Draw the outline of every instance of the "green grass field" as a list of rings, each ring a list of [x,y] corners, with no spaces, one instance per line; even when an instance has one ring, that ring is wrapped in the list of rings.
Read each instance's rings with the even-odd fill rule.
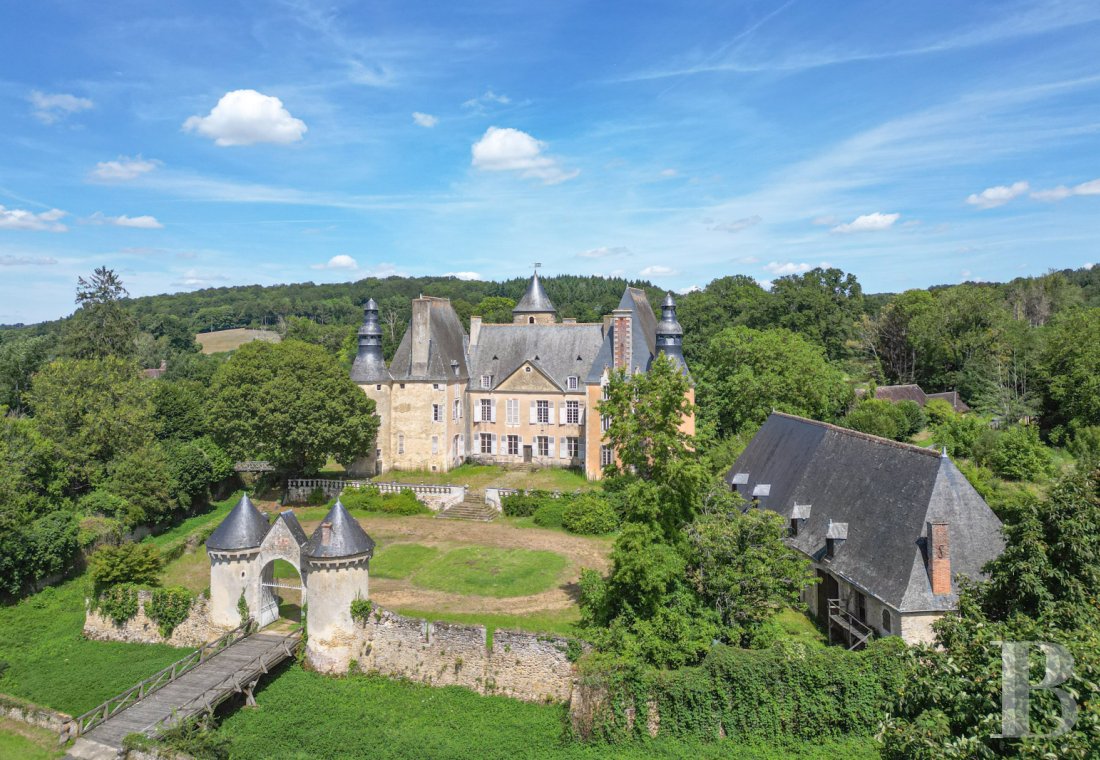
[[[370,566],[372,575],[383,578],[396,579],[404,579],[438,556],[439,550],[435,548],[413,543],[397,543],[383,546],[377,549]]]
[[[82,638],[86,578],[80,578],[55,587],[49,588],[17,604],[0,608],[0,658],[10,664],[0,679],[0,693],[6,693],[74,715],[83,713],[183,656],[188,651],[167,646],[90,641]]]
[[[224,330],[200,333],[195,336],[196,340],[201,346],[202,353],[209,354],[231,351],[246,343],[256,340],[264,340],[270,342],[280,342],[281,338],[278,333],[268,330],[261,330],[245,328],[236,328]]]
[[[829,740],[781,745],[775,743],[743,744],[732,740],[708,744],[686,743],[668,739],[621,746],[581,745],[563,740],[564,710],[561,706],[532,704],[501,697],[485,697],[459,687],[437,688],[379,677],[327,678],[291,665],[257,694],[258,710],[240,710],[225,719],[218,732],[231,739],[231,758],[428,758],[444,760],[554,758],[682,758],[696,760],[735,758],[742,760],[871,760],[879,756],[873,739]]]
[[[58,747],[56,733],[9,719],[0,719],[0,760],[51,760],[64,756],[64,750]]]
[[[416,586],[451,593],[498,597],[514,597],[540,593],[553,587],[568,563],[565,557],[550,551],[502,548],[472,545],[451,550],[429,563],[422,565],[412,573],[410,580]]]

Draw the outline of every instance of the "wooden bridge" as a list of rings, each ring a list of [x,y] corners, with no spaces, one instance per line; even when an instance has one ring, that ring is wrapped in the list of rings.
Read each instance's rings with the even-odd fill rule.
[[[255,633],[255,622],[250,621],[197,650],[69,723],[61,733],[61,740],[77,739],[66,758],[114,758],[122,747],[124,738],[135,733],[151,736],[202,713],[211,713],[217,705],[234,694],[244,694],[248,705],[255,705],[252,692],[261,677],[272,668],[293,655],[300,639],[300,630],[289,633]]]

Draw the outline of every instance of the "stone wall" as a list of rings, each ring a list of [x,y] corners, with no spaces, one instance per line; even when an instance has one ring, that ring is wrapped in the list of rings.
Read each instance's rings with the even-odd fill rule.
[[[49,709],[6,694],[0,694],[0,716],[19,722],[60,733],[67,724],[72,720],[72,716]]]
[[[145,614],[145,605],[151,598],[152,591],[142,589],[139,593],[138,612],[134,617],[120,625],[94,609],[90,601],[86,601],[86,616],[83,632],[85,638],[103,641],[120,641],[132,643],[166,644],[177,647],[196,648],[209,641],[215,640],[231,628],[214,625],[209,619],[208,600],[201,596],[196,599],[187,618],[173,630],[172,635],[166,639],[160,634],[157,624]]]
[[[326,656],[306,659],[316,669],[331,673],[345,673],[353,660],[362,671],[404,678],[437,686],[460,685],[484,694],[498,694],[528,701],[569,702],[575,669],[568,655],[570,640],[509,630],[495,630],[492,649],[488,645],[485,627],[437,622],[405,617],[376,607],[366,623],[355,623],[353,635],[325,643]],[[330,656],[338,651],[349,653],[346,661]]]
[[[338,497],[346,487],[375,486],[381,493],[394,493],[406,490],[412,491],[420,502],[434,511],[438,511],[463,501],[466,495],[466,487],[459,485],[430,485],[362,480],[310,479],[296,479],[288,481],[286,492],[286,503],[291,504],[305,504],[314,489],[321,488],[327,500]]]

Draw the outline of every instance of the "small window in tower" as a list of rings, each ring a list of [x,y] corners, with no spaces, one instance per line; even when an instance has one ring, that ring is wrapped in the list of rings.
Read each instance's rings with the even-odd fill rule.
[[[535,324],[535,318],[533,317],[529,317],[529,324]]]
[[[442,386],[440,384],[436,383],[437,384],[433,384],[433,391],[438,391],[442,390]]]
[[[381,384],[377,384],[376,387],[376,391],[380,391],[382,387]]]
[[[576,376],[569,376],[567,379],[567,386],[568,390],[577,390],[579,386],[579,378]]]

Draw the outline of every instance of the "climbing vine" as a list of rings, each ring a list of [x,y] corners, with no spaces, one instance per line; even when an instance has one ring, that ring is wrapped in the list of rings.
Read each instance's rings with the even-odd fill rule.
[[[373,609],[373,602],[366,599],[356,598],[351,602],[350,609],[351,618],[362,625],[366,624]]]
[[[119,626],[136,616],[138,609],[138,587],[133,584],[124,583],[111,586],[100,593],[96,601],[96,608]]]
[[[187,618],[193,603],[193,596],[189,590],[179,586],[153,590],[151,601],[146,605],[146,614],[156,623],[161,634],[165,638],[170,637],[175,628]]]
[[[242,625],[250,618],[250,612],[245,597],[243,589],[237,603],[237,609],[240,616],[240,620]]]

